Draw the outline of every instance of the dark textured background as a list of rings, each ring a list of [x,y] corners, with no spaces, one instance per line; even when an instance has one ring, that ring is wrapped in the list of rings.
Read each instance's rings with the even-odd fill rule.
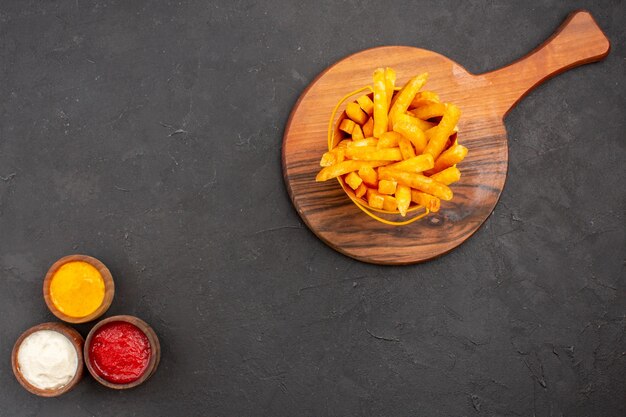
[[[401,2],[374,1],[326,2],[115,2],[73,0],[56,2],[2,1],[0,12],[0,416],[475,416],[624,416],[626,405],[625,276],[626,254],[625,217],[626,5],[620,1],[457,2],[453,1]],[[537,88],[509,114],[510,163],[508,182],[495,212],[475,236],[449,255],[426,264],[407,267],[380,267],[357,262],[332,251],[303,226],[288,198],[281,176],[280,151],[283,129],[293,104],[305,87],[324,68],[348,54],[377,45],[415,45],[445,54],[473,72],[484,72],[512,62],[548,37],[573,8],[588,7],[613,43],[607,60],[570,71]],[[88,377],[72,392],[58,399],[38,399],[22,389],[11,374],[10,353],[14,341],[26,327],[53,319],[42,300],[41,285],[46,270],[58,257],[76,252],[94,255],[107,263],[116,280],[117,293],[108,314],[133,313],[151,323],[159,335],[163,350],[160,369],[146,385],[124,393],[107,390]]]

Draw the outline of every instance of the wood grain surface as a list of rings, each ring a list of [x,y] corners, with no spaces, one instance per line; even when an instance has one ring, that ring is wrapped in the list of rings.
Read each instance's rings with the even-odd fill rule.
[[[57,317],[65,322],[74,323],[84,323],[92,321],[100,317],[107,311],[111,304],[114,297],[115,289],[114,281],[108,268],[99,260],[91,256],[78,254],[72,254],[64,257],[55,262],[49,269],[44,279],[43,288],[44,299],[50,311]],[[75,317],[69,316],[59,310],[52,300],[50,292],[50,286],[52,278],[56,272],[60,267],[69,262],[85,262],[95,267],[103,278],[105,289],[104,299],[99,307],[89,315],[82,317]]]
[[[54,322],[47,322],[31,327],[22,333],[14,345],[11,358],[13,373],[20,384],[28,391],[38,396],[45,397],[57,397],[73,389],[78,383],[82,379],[84,367],[83,352],[84,339],[76,330],[62,323]],[[72,379],[65,385],[57,389],[47,390],[38,388],[28,382],[24,377],[19,367],[17,356],[21,345],[25,338],[34,333],[42,330],[46,330],[59,332],[68,338],[76,350],[77,354],[77,368],[76,373]]]
[[[126,315],[117,315],[105,319],[99,322],[92,328],[87,337],[84,344],[84,361],[87,368],[92,377],[101,384],[109,388],[120,390],[133,388],[142,384],[150,378],[156,371],[160,362],[161,351],[159,339],[151,326],[144,321],[134,316]],[[93,337],[101,327],[112,322],[126,322],[134,325],[142,331],[146,336],[150,344],[151,352],[148,364],[144,373],[136,380],[128,383],[120,384],[108,381],[100,376],[93,368],[90,358],[90,345]]]
[[[543,81],[568,69],[604,58],[610,50],[610,43],[588,11],[578,11],[572,13],[550,39],[523,58],[501,69],[478,75],[471,74],[460,65],[435,52],[407,46],[388,46],[361,51],[338,62],[319,75],[302,94],[292,111],[284,133],[282,156],[284,180],[293,203],[303,220],[316,235],[333,248],[344,254],[365,262],[381,264],[409,264],[425,261],[449,252],[469,238],[491,214],[503,189],[507,173],[508,159],[507,137],[503,119],[507,112],[526,94]],[[455,103],[462,111],[459,127],[459,142],[469,149],[468,157],[458,166],[462,173],[461,180],[451,186],[455,196],[452,201],[442,202],[440,211],[407,226],[395,227],[386,225],[369,218],[355,206],[335,181],[315,182],[321,156],[327,149],[327,128],[332,109],[345,94],[371,83],[372,72],[378,67],[392,67],[398,74],[397,84],[402,85],[411,77],[424,71],[430,74],[426,89],[439,93],[442,101]]]

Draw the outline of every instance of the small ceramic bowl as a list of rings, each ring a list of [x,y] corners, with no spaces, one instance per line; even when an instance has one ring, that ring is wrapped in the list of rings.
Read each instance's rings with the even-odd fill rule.
[[[134,316],[124,315],[120,315],[107,318],[97,323],[89,333],[85,341],[84,348],[84,360],[87,368],[92,377],[101,384],[110,388],[119,390],[133,388],[143,383],[147,380],[155,373],[160,361],[160,345],[158,337],[152,328],[144,321]],[[135,326],[144,333],[150,343],[151,353],[147,367],[143,374],[136,380],[128,383],[120,384],[111,382],[101,377],[92,366],[90,354],[90,347],[92,339],[99,329],[103,326],[112,322],[124,322],[129,323]]]
[[[30,328],[20,335],[13,348],[11,360],[12,360],[12,368],[16,378],[21,385],[28,391],[36,395],[43,397],[54,397],[59,396],[69,391],[75,387],[82,378],[84,369],[83,350],[84,341],[82,336],[74,329],[62,323],[49,322],[40,324]],[[42,330],[56,331],[68,338],[76,350],[77,356],[77,369],[75,375],[67,384],[60,388],[47,390],[36,387],[26,380],[20,369],[18,361],[18,351],[24,339],[33,333]]]
[[[111,304],[114,296],[115,288],[113,279],[109,270],[102,262],[95,258],[85,255],[76,254],[63,257],[54,263],[48,271],[45,277],[43,285],[43,293],[45,301],[50,311],[57,317],[65,322],[74,323],[84,323],[95,320],[101,316],[107,311]],[[52,300],[50,293],[50,286],[53,276],[62,265],[74,261],[80,261],[88,263],[97,269],[104,280],[105,290],[104,298],[100,306],[89,315],[81,317],[76,317],[68,316],[58,309]]]

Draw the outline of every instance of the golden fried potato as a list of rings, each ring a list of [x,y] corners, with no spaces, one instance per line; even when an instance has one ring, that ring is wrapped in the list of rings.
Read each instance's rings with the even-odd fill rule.
[[[386,148],[398,147],[399,140],[403,138],[399,133],[391,131],[392,132],[386,132],[382,134],[378,142],[377,146],[379,149]]]
[[[413,109],[412,112],[416,117],[420,119],[425,120],[435,117],[443,116],[446,110],[446,105],[442,103],[432,103],[427,105]]]
[[[405,160],[410,159],[416,156],[415,151],[410,141],[404,137],[400,139],[398,143],[400,151],[401,151],[402,157]]]
[[[427,144],[426,138],[423,131],[418,127],[414,124],[413,124],[407,119],[404,118],[397,120],[392,129],[406,138],[411,141],[417,153],[421,153],[425,148]]]
[[[397,182],[392,180],[380,180],[378,186],[378,192],[381,194],[386,194],[391,195],[395,193],[396,192]]]
[[[411,200],[417,204],[422,206],[426,208],[432,212],[438,212],[440,208],[440,199],[429,194],[416,190],[411,190]]]
[[[362,110],[359,104],[355,102],[347,103],[346,110],[346,115],[352,120],[359,125],[363,125],[367,121],[368,117],[366,113]]]
[[[389,109],[392,98],[395,90],[396,72],[391,68],[387,67],[385,70],[385,82],[387,97],[387,109]]]
[[[370,207],[378,209],[382,209],[384,204],[384,196],[380,194],[376,191],[372,189],[368,189],[366,195],[367,193],[367,198],[368,204]]]
[[[395,195],[398,210],[403,217],[406,216],[409,207],[411,202],[411,189],[408,185],[398,184],[397,189]]]
[[[383,208],[384,210],[393,212],[397,210],[397,205],[396,198],[393,196],[389,195],[385,195],[384,197]]]
[[[374,100],[374,108],[373,117],[374,121],[373,136],[379,138],[383,133],[387,131],[388,123],[388,107],[389,103],[387,93],[385,71],[382,67],[375,70],[373,78]]]
[[[348,119],[343,119],[338,128],[348,134],[352,134],[352,132],[355,126],[355,124],[352,120]]]
[[[436,161],[443,150],[449,136],[453,133],[461,114],[460,110],[454,104],[446,104],[446,110],[441,121],[437,127],[435,134],[424,149],[423,153],[430,153]]]
[[[348,149],[352,148],[369,147],[376,147],[378,144],[378,139],[371,137],[367,138],[366,138],[356,141],[358,140],[353,140],[352,142],[347,144]]]
[[[357,125],[355,125],[352,132],[352,139],[355,141],[361,140],[365,138],[361,126]]]
[[[361,178],[365,184],[371,187],[376,188],[378,187],[378,176],[376,171],[373,167],[369,166],[365,166],[358,170],[358,174]]]
[[[437,173],[430,176],[430,178],[445,185],[449,185],[459,180],[461,176],[460,170],[454,166],[445,169]]]
[[[402,155],[399,148],[392,148],[378,149],[373,146],[365,146],[363,147],[348,147],[346,151],[346,157],[353,160],[374,161],[398,161],[402,160]]]
[[[372,137],[373,135],[374,122],[373,117],[370,117],[366,123],[362,126],[363,133],[365,137]]]
[[[354,172],[351,172],[347,175],[346,176],[344,180],[353,190],[356,190],[362,183],[363,182],[356,172],[352,171]]]
[[[410,108],[415,108],[434,103],[440,103],[439,97],[436,93],[429,91],[423,91],[416,94],[409,107]]]
[[[468,149],[464,146],[457,144],[455,144],[445,151],[436,159],[434,167],[432,171],[433,174],[455,165],[463,160],[468,153]]]
[[[357,198],[361,198],[362,197],[366,194],[367,188],[365,184],[366,183],[361,183],[361,184],[355,191],[355,195]]]
[[[443,200],[448,201],[452,199],[453,194],[449,187],[421,174],[409,173],[409,172],[390,169],[386,169],[382,166],[379,170],[379,179],[390,179],[395,180],[399,183],[435,196]]]
[[[362,110],[369,116],[373,115],[374,104],[368,95],[363,95],[358,98],[357,101]]]
[[[343,161],[345,158],[345,148],[341,147],[337,147],[329,152],[324,153],[320,162],[320,166],[324,167],[331,166]]]
[[[411,79],[407,84],[395,97],[393,105],[389,111],[388,120],[388,129],[392,130],[394,121],[397,115],[405,113],[418,91],[425,83],[428,77],[428,73],[423,73]]]
[[[432,156],[429,154],[422,154],[406,160],[392,164],[386,166],[385,168],[410,172],[415,173],[419,173],[428,170],[432,168],[434,164]]]
[[[354,171],[357,171],[366,166],[372,167],[372,168],[388,164],[388,161],[367,161],[347,160],[328,167],[324,167],[316,176],[316,181],[319,182],[325,181]]]

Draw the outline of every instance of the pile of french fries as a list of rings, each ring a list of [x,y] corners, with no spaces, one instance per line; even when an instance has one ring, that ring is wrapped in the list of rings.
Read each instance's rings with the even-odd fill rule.
[[[322,168],[316,178],[317,182],[339,177],[353,190],[355,196],[371,208],[406,215],[412,206],[422,206],[433,212],[439,211],[441,200],[449,201],[454,197],[449,185],[459,180],[461,175],[456,165],[464,159],[468,152],[467,148],[459,144],[457,138],[457,125],[461,112],[454,104],[440,102],[438,95],[429,91],[420,91],[426,82],[429,74],[423,73],[409,80],[398,92],[395,87],[396,73],[390,68],[377,68],[373,76],[373,94],[366,94],[347,104],[344,118],[340,118],[339,129],[344,137],[333,149],[323,154],[320,164]]]

